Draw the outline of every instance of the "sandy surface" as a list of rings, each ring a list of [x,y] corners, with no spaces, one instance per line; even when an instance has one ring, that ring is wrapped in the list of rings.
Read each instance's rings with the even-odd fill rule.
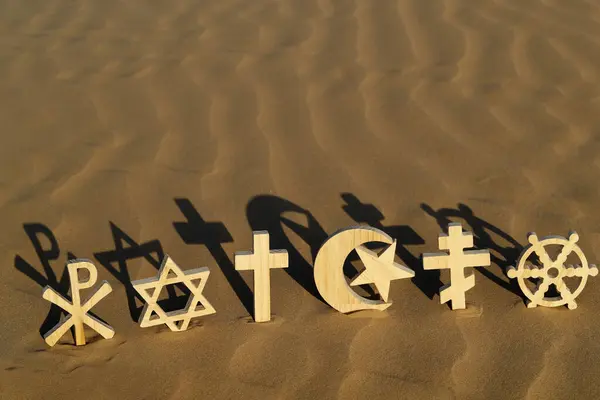
[[[600,2],[549,0],[342,1],[322,0],[272,1],[0,0],[0,181],[2,278],[0,282],[0,391],[2,399],[393,399],[600,399],[599,278],[589,280],[576,309],[528,309],[503,270],[515,261],[528,232],[565,235],[575,228],[590,262],[600,260],[600,196]],[[360,222],[383,228],[398,239],[398,260],[416,270],[416,279],[392,282],[393,306],[383,313],[338,314],[317,297],[312,272],[313,256],[330,232]],[[218,314],[198,319],[186,333],[171,333],[166,327],[141,329],[135,321],[142,306],[129,281],[153,276],[162,254],[169,254],[184,270],[207,265],[212,270],[205,292]],[[64,292],[68,285],[64,274],[67,257],[91,258],[115,290],[93,310],[116,329],[116,337],[75,348],[69,334],[53,349],[39,335],[57,321],[57,311],[41,298],[42,287],[48,284]],[[493,265],[475,270],[476,286],[468,294],[469,309],[457,313],[440,304],[437,290],[448,274],[421,270],[420,253],[437,250],[437,234],[449,218],[475,233],[478,246],[491,249]],[[233,252],[251,249],[252,229],[270,229],[274,247],[289,250],[291,267],[272,272],[273,323],[249,324],[252,274],[233,271]],[[170,303],[184,297],[172,291]]]

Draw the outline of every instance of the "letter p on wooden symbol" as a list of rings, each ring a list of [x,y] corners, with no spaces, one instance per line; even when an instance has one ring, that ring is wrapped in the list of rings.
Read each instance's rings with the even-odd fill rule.
[[[113,328],[88,313],[98,302],[110,293],[112,289],[110,285],[107,281],[103,281],[98,290],[94,293],[82,304],[80,290],[90,288],[97,282],[97,270],[95,266],[87,260],[72,260],[67,263],[70,281],[72,302],[70,302],[64,297],[49,286],[45,287],[42,294],[43,298],[60,307],[65,311],[70,314],[67,318],[60,322],[43,336],[46,342],[49,346],[54,346],[59,339],[73,326],[75,330],[75,341],[76,345],[86,345],[84,326],[85,324],[107,339],[114,337],[114,332]],[[87,279],[81,281],[79,275],[79,270],[87,270],[89,275]]]
[[[266,322],[271,319],[270,276],[270,269],[277,268],[288,268],[288,254],[286,250],[270,250],[269,233],[266,231],[253,231],[253,251],[236,252],[234,260],[236,270],[254,270],[254,318],[256,322]]]
[[[425,270],[442,269],[450,269],[451,283],[441,288],[440,293],[440,301],[442,304],[452,300],[451,306],[453,310],[466,308],[465,292],[474,287],[475,283],[474,275],[464,276],[464,268],[468,267],[487,266],[491,265],[490,255],[488,250],[478,250],[464,251],[465,248],[473,247],[473,235],[469,232],[462,232],[462,226],[458,223],[453,223],[448,225],[448,234],[441,234],[438,240],[440,249],[449,251],[448,252],[430,253],[423,254],[423,266]]]

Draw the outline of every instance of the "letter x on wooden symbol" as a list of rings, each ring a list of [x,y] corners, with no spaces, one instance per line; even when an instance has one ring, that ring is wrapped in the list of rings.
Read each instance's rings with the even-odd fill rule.
[[[59,323],[43,336],[48,345],[53,346],[71,327],[75,326],[75,339],[76,345],[86,345],[84,328],[84,324],[96,331],[106,339],[112,338],[115,332],[113,328],[88,313],[97,303],[112,291],[110,284],[106,280],[102,283],[98,290],[94,293],[82,304],[80,293],[81,289],[91,288],[95,283],[97,279],[97,269],[92,263],[86,260],[73,260],[68,262],[67,266],[70,278],[72,302],[69,301],[49,286],[45,287],[42,294],[43,298],[60,307],[70,314],[66,319]],[[89,276],[87,280],[80,281],[78,274],[79,269],[84,269],[89,272]]]

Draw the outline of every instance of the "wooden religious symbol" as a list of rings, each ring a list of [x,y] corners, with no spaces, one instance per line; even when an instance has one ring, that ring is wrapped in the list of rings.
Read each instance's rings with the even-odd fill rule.
[[[139,319],[141,328],[165,324],[173,331],[186,331],[192,318],[216,313],[215,309],[202,294],[210,272],[207,267],[199,268],[183,272],[169,256],[165,255],[157,276],[149,278],[138,280],[132,282],[133,287],[143,298],[146,302]],[[184,284],[191,293],[186,305],[183,309],[165,312],[157,302],[163,287],[179,283]]]
[[[114,336],[114,332],[113,328],[88,313],[98,302],[110,293],[112,289],[110,285],[107,281],[103,281],[100,287],[82,304],[81,299],[80,290],[90,288],[97,282],[97,268],[88,260],[70,260],[67,265],[70,280],[72,303],[49,286],[46,286],[43,290],[43,298],[60,307],[70,314],[67,318],[60,322],[43,336],[48,346],[54,346],[61,337],[72,327],[74,327],[75,335],[75,345],[86,345],[84,325],[86,325],[97,332],[106,339],[110,339]],[[89,274],[88,278],[84,280],[80,280],[79,275],[79,270],[87,270]]]
[[[585,255],[577,244],[579,237],[576,232],[570,232],[568,239],[560,236],[549,236],[539,240],[535,233],[529,234],[528,239],[530,245],[526,247],[519,257],[517,267],[509,267],[507,274],[510,278],[517,278],[520,287],[524,294],[529,300],[526,307],[533,308],[539,305],[547,307],[558,307],[566,304],[570,310],[577,308],[575,298],[582,292],[589,276],[597,276],[598,268],[594,265],[589,265]],[[562,250],[555,260],[551,259],[544,247],[553,245],[561,246]],[[572,252],[579,258],[581,265],[564,266],[567,258]],[[572,292],[565,282],[565,278],[576,278],[580,278],[577,288]],[[526,261],[535,253],[541,263],[541,267],[526,265]],[[535,291],[531,291],[525,282],[529,278],[539,279]],[[544,297],[553,284],[560,295],[555,297]]]
[[[234,258],[235,270],[254,270],[254,316],[255,322],[265,322],[270,321],[271,317],[270,275],[270,269],[288,267],[288,254],[286,250],[270,250],[269,232],[265,231],[253,231],[253,251],[236,252]]]
[[[439,248],[449,252],[429,253],[423,254],[423,266],[425,270],[442,269],[450,269],[450,273],[451,283],[441,288],[440,293],[440,300],[441,304],[452,301],[451,305],[453,310],[466,308],[465,292],[474,287],[475,283],[475,278],[473,274],[465,277],[464,268],[480,266],[487,266],[491,265],[489,250],[478,250],[464,251],[464,249],[473,247],[473,234],[469,232],[463,233],[461,223],[452,223],[448,225],[448,234],[441,234],[438,240]]]
[[[316,285],[323,299],[334,308],[343,313],[347,313],[360,310],[371,309],[384,310],[392,304],[388,299],[390,281],[398,279],[410,278],[414,276],[414,271],[394,262],[396,243],[390,236],[378,229],[367,226],[354,226],[336,232],[327,239],[317,254],[314,267],[314,276]],[[349,255],[355,248],[365,268],[349,285],[343,271],[344,262]],[[382,300],[375,300],[367,299],[357,294],[350,286],[355,286],[365,284],[374,284],[379,292]],[[379,254],[366,248],[362,245],[371,242],[381,242],[390,245]]]

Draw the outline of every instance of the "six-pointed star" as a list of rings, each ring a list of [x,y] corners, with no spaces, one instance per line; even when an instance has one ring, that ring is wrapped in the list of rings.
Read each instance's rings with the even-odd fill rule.
[[[182,271],[169,256],[166,254],[157,276],[132,282],[133,287],[147,301],[140,316],[140,327],[146,327],[165,324],[173,331],[183,331],[187,329],[191,319],[197,317],[215,313],[215,309],[202,294],[204,288],[210,272],[206,267],[186,271]],[[190,290],[191,294],[185,308],[169,312],[165,312],[157,302],[161,291],[163,287],[181,282]],[[198,280],[196,285],[192,282]],[[197,309],[200,303],[201,308]]]
[[[363,246],[356,247],[356,250],[366,269],[350,283],[354,286],[373,283],[376,287],[383,301],[387,302],[389,293],[390,283],[391,280],[408,278],[414,277],[414,271],[409,268],[394,262],[394,256],[396,248],[396,240],[392,244],[379,255]]]

